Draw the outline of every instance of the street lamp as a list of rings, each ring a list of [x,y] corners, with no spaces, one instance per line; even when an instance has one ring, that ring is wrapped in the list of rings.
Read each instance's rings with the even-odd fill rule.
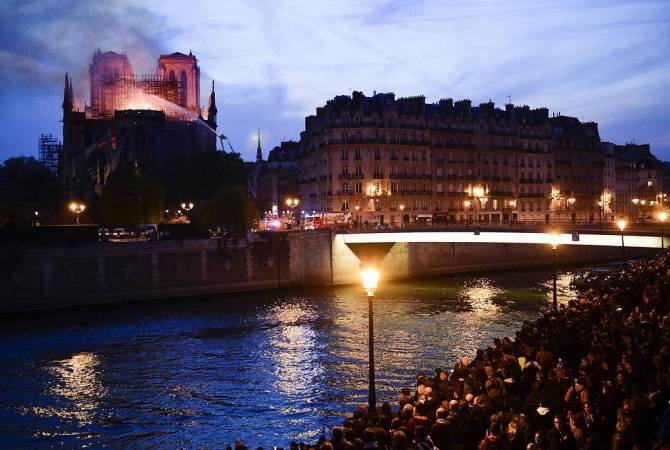
[[[550,238],[550,242],[552,249],[552,257],[553,279],[553,304],[554,310],[558,310],[557,297],[557,278],[556,261],[556,257],[557,249],[559,244],[560,234],[556,233],[552,233]]]
[[[356,216],[356,229],[359,229],[359,216],[360,206],[358,205],[355,206]]]
[[[398,206],[401,212],[401,228],[405,227],[404,226],[404,212],[405,206],[406,205],[402,204]]]
[[[190,202],[188,203],[181,203],[181,207],[185,212],[186,216],[189,220],[190,223],[190,218],[189,213],[194,207],[194,203]]]
[[[513,211],[512,210],[516,208],[517,202],[517,201],[513,199],[508,201],[508,205],[510,209],[509,216],[510,225],[514,224],[513,223],[512,219],[513,215]]]
[[[72,201],[69,205],[69,208],[72,212],[76,214],[76,222],[77,226],[80,223],[79,218],[80,215],[86,208],[85,204]]]
[[[599,229],[603,230],[602,229],[602,223],[603,205],[603,201],[601,200],[598,201],[599,211]]]
[[[622,257],[625,261],[625,253],[624,236],[623,232],[626,226],[626,222],[624,219],[620,219],[617,223],[617,225],[621,232],[621,237],[622,253]]]
[[[664,223],[667,218],[668,217],[666,211],[662,211],[658,213],[658,220],[660,221],[661,225],[661,232],[662,236],[661,237],[661,249],[665,248],[664,247]]]
[[[363,286],[366,292],[368,301],[369,339],[369,366],[368,409],[368,415],[372,415],[376,414],[376,401],[375,382],[374,359],[374,345],[373,322],[373,303],[375,290],[378,285],[379,275],[379,271],[372,267],[364,268],[361,274],[362,278]]]
[[[470,220],[469,212],[471,203],[470,200],[465,200],[463,204],[466,209],[466,228],[469,224]]]
[[[569,197],[567,200],[571,217],[571,220],[573,224],[576,222],[576,215],[573,210],[573,207],[576,201],[577,200],[573,197]]]
[[[480,211],[485,211],[485,208],[488,201],[488,197],[482,195],[478,197],[477,196],[480,206]],[[478,212],[478,225],[480,222],[480,217],[484,215],[480,212],[479,214]]]
[[[298,198],[290,198],[290,197],[286,199],[286,205],[290,208],[291,212],[291,225],[295,219],[294,215],[294,211],[297,206],[299,205],[300,201]]]
[[[39,217],[39,213],[38,211],[34,211],[34,226],[39,226],[40,224]]]

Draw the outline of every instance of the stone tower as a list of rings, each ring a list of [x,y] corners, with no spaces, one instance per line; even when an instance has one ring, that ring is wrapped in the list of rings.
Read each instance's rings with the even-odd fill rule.
[[[200,114],[200,69],[197,63],[197,59],[191,52],[187,55],[177,52],[167,55],[161,55],[158,60],[157,77],[177,81],[179,87],[178,104],[196,114]]]

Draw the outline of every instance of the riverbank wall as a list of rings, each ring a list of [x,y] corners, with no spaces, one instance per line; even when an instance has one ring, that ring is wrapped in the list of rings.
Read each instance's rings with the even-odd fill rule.
[[[248,239],[230,239],[81,244],[62,246],[12,246],[0,248],[0,314],[99,304],[163,299],[171,301],[190,296],[228,293],[298,286],[318,286],[359,282],[360,261],[345,243],[341,235],[319,230],[313,231],[253,235]],[[395,243],[380,263],[381,279],[407,279],[416,277],[454,273],[549,266],[553,263],[551,247],[544,244],[409,243]],[[557,254],[557,263],[561,265],[590,264],[621,259],[621,249],[612,247],[562,246]],[[630,248],[626,254],[628,258],[650,256],[658,250]]]

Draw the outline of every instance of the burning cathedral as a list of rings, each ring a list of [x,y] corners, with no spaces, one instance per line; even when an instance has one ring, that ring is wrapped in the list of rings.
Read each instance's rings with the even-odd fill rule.
[[[200,70],[196,57],[192,54],[173,53],[159,56],[155,74],[147,75],[136,75],[126,54],[96,51],[89,68],[90,82],[90,99],[81,110],[75,107],[72,81],[66,73],[63,106],[63,146],[59,167],[59,177],[65,188],[72,195],[88,197],[100,192],[111,172],[119,165],[130,163],[142,171],[159,170],[164,162],[175,156],[216,150],[217,112],[213,82],[207,110],[203,111],[200,105]]]

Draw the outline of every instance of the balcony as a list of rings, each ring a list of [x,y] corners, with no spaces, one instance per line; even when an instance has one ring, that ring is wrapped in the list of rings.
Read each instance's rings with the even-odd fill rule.
[[[382,179],[384,178],[384,174],[382,173],[374,173],[373,175],[373,179]]]

